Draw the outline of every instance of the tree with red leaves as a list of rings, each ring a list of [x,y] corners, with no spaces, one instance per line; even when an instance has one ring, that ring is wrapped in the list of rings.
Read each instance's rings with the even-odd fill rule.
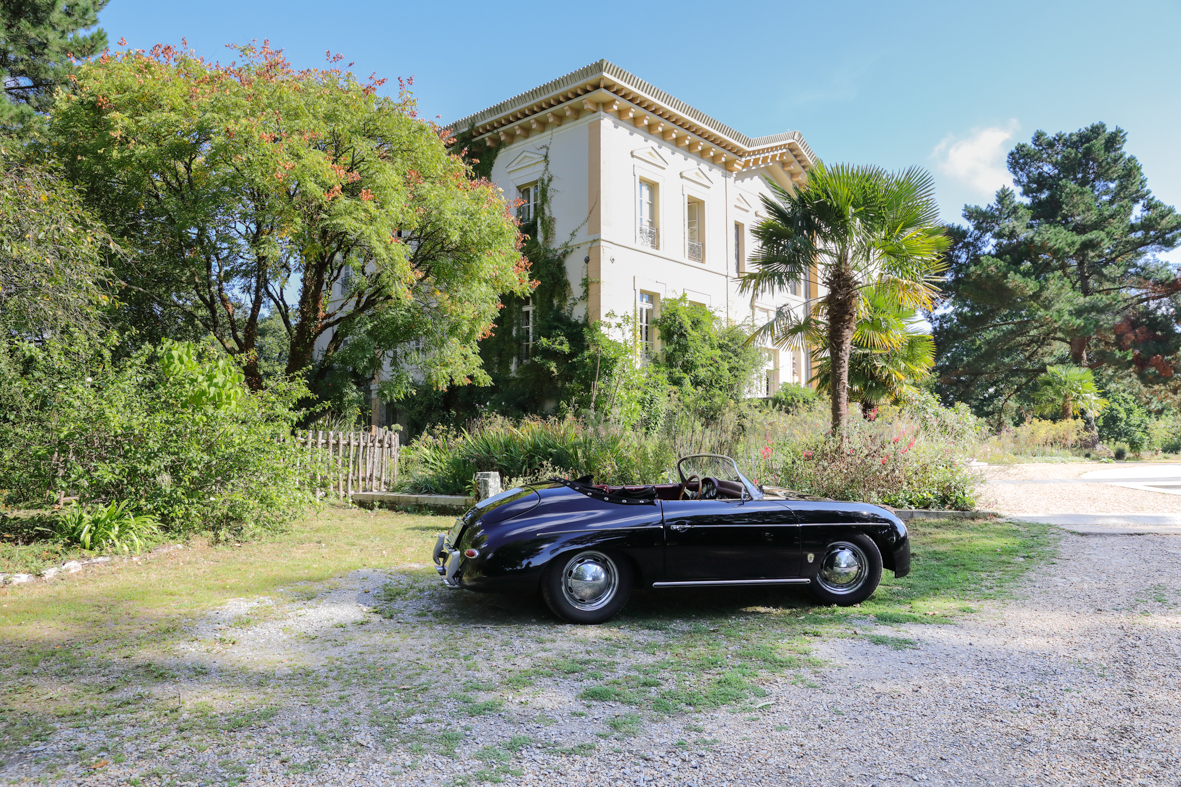
[[[361,81],[335,65],[341,57],[329,55],[330,68],[298,70],[266,43],[235,48],[240,61],[222,65],[170,46],[105,55],[79,68],[74,89],[61,97],[52,115],[47,148],[132,256],[119,270],[124,316],[146,340],[184,333],[211,334],[240,362],[252,389],[266,385],[258,360],[259,320],[277,317],[287,335],[286,376],[306,376],[314,386],[334,363],[346,362],[364,376],[388,362],[396,369],[417,368],[437,387],[483,379],[476,342],[491,329],[503,293],[523,293],[529,284],[516,223],[497,188],[475,177],[460,158],[447,152],[443,130],[417,117],[414,99],[405,88],[392,98],[378,95],[384,80]]]

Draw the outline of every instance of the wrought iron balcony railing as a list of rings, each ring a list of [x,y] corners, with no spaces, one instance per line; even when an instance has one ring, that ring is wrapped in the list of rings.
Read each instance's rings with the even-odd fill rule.
[[[693,261],[700,262],[703,260],[703,245],[701,242],[693,241],[688,241],[688,258]]]
[[[658,229],[653,226],[641,226],[639,230],[639,244],[645,246],[655,249],[659,249],[659,244]]]

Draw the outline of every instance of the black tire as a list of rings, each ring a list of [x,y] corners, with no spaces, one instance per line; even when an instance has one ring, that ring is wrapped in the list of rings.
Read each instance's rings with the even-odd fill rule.
[[[551,560],[542,582],[542,595],[546,603],[555,614],[568,622],[580,624],[596,624],[604,622],[615,616],[627,602],[633,585],[633,571],[628,561],[597,550],[582,550],[557,556]]]
[[[869,598],[876,590],[881,580],[883,565],[881,554],[873,540],[864,534],[855,534],[829,543],[820,554],[820,562],[817,573],[811,580],[810,589],[814,598],[821,603],[843,606],[855,605]]]

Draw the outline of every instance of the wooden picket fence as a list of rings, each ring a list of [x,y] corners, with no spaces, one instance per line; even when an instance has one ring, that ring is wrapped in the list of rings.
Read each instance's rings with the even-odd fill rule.
[[[326,480],[329,492],[345,499],[355,492],[382,492],[391,490],[398,479],[399,435],[395,432],[383,429],[347,432],[328,430],[306,430],[296,433],[296,441],[314,456],[316,452],[326,452],[327,456],[321,455],[319,465],[328,476]],[[322,485],[321,470],[316,470],[317,487]]]

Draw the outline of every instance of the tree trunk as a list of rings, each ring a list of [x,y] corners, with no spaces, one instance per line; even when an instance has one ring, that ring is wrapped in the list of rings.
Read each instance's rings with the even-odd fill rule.
[[[252,348],[242,356],[243,359],[241,365],[245,380],[250,390],[257,392],[263,390],[263,380],[259,369],[257,351]]]
[[[1074,363],[1081,367],[1089,368],[1088,357],[1088,346],[1090,337],[1077,337],[1070,340],[1071,357]],[[1099,447],[1100,441],[1094,415],[1089,411],[1084,413],[1084,418],[1087,435],[1082,444],[1083,449],[1093,450]],[[1084,283],[1084,295],[1087,289]]]
[[[831,371],[830,381],[832,428],[843,444],[845,439],[843,432],[848,413],[848,381],[852,339],[856,324],[856,289],[851,285],[832,289],[829,298],[829,351]]]
[[[1083,449],[1094,450],[1100,446],[1100,439],[1098,434],[1097,425],[1093,413],[1087,410],[1084,414],[1087,435],[1082,444]]]

